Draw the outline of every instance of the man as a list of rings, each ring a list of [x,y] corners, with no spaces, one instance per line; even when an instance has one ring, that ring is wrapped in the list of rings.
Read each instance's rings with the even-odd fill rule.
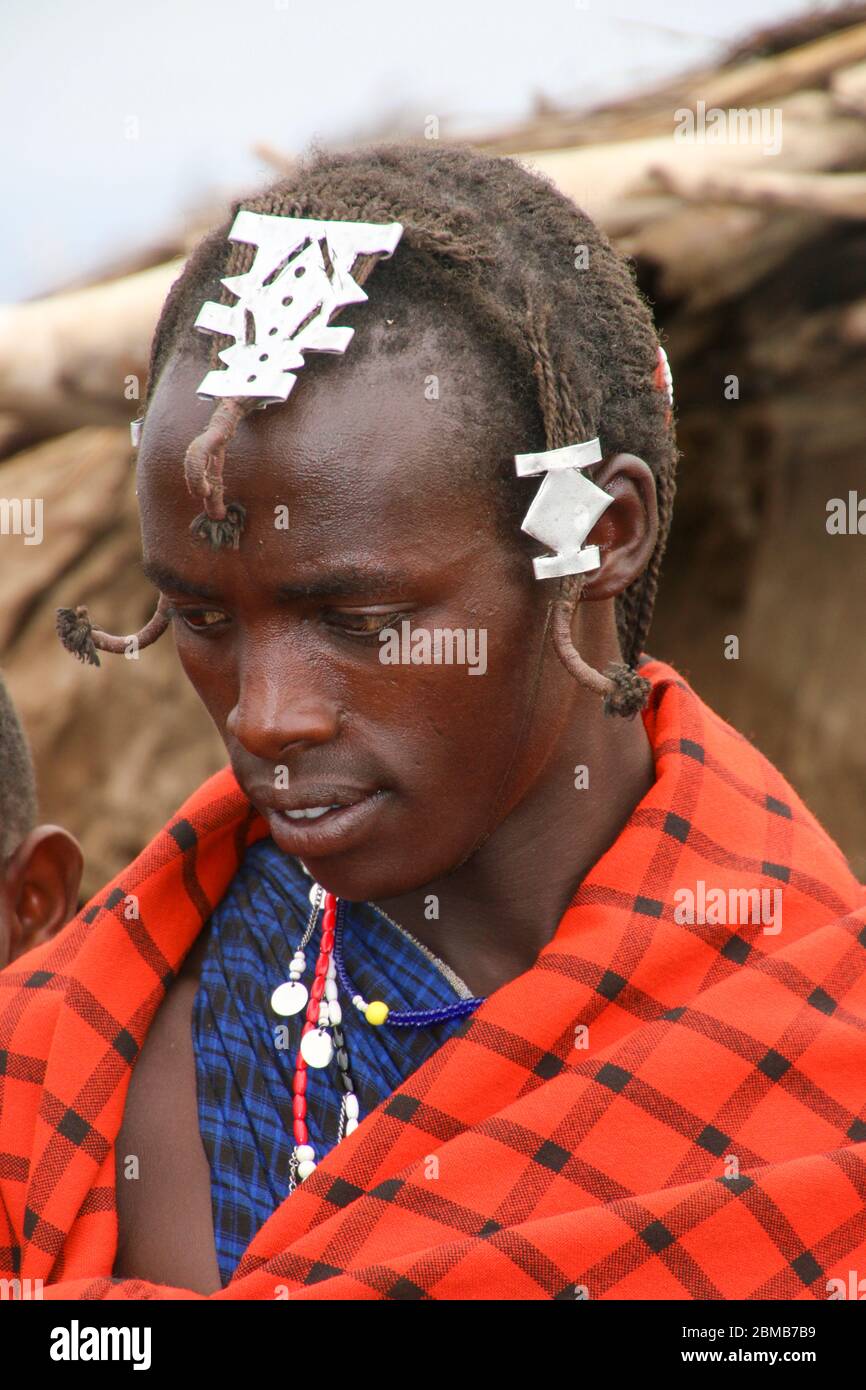
[[[174,288],[157,331],[138,469],[145,569],[162,596],[152,623],[134,639],[108,637],[81,610],[60,615],[63,640],[82,656],[154,641],[171,621],[181,663],[225,741],[232,766],[198,790],[145,852],[92,902],[56,946],[0,980],[0,1044],[18,1057],[41,1047],[45,1078],[6,1080],[0,1138],[19,1166],[1,1185],[10,1268],[46,1280],[46,1297],[453,1298],[826,1297],[825,1282],[866,1252],[854,1214],[863,1180],[864,889],[785,780],[669,667],[642,654],[673,492],[673,448],[650,321],[626,272],[586,218],[518,166],[460,151],[389,150],[320,158],[247,210],[264,238],[280,216],[317,218],[316,234],[259,280],[293,313],[293,279],[338,262],[332,218],[406,227],[392,260],[376,266],[347,356],[308,357],[288,403],[250,414],[255,397],[206,402],[196,314],[228,278],[242,304],[251,257],[209,237]],[[535,578],[545,549],[518,531],[538,481],[514,480],[514,457],[537,456],[552,475],[569,447],[595,448],[592,485],[566,514],[560,585]],[[485,633],[486,671],[424,659],[385,663],[381,653],[405,621],[416,634]],[[308,874],[328,893],[320,937],[299,916]],[[260,300],[237,341],[268,361]],[[303,987],[307,1021],[289,1005],[282,1071],[279,990]],[[590,275],[575,277],[567,252],[577,239],[590,245]],[[388,1010],[422,1046],[394,1051]]]
[[[0,969],[34,947],[51,940],[76,910],[83,866],[82,853],[77,841],[66,831],[54,825],[37,824],[37,797],[30,751],[6,685],[0,677]]]

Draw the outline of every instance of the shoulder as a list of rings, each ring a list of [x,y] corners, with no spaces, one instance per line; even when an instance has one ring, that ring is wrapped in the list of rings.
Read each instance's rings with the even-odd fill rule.
[[[80,912],[56,937],[19,957],[0,972],[0,1050],[17,1050],[25,1046],[31,1055],[47,1055],[54,1023],[62,1007],[71,969],[89,932],[88,925]]]
[[[23,1153],[36,1120],[50,1061],[57,1079],[68,1074],[84,1083],[89,1070],[97,1070],[107,1039],[127,1065],[134,1057],[147,1023],[207,916],[210,904],[220,902],[250,844],[266,834],[266,824],[257,817],[227,767],[201,785],[131,863],[89,900],[54,939],[31,950],[0,973],[0,1151]]]
[[[80,923],[72,922],[54,940],[22,956],[0,972],[0,1211],[16,1212],[28,1182],[37,1129],[42,1111],[48,1062],[66,995],[68,962],[76,958],[81,932]]]
[[[843,852],[785,776],[753,742],[704,702],[679,671],[663,661],[644,655],[637,668],[651,683],[651,694],[643,718],[654,752],[658,773],[667,773],[670,786],[689,808],[688,820],[703,838],[705,852],[712,858],[724,854],[729,870],[754,871],[786,887],[797,887],[823,903],[826,911],[840,915],[866,902],[866,889],[857,881]]]

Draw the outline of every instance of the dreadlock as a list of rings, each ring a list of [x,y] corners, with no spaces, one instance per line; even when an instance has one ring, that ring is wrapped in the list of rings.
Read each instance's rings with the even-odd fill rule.
[[[238,199],[227,222],[201,240],[168,295],[152,343],[145,410],[167,361],[176,350],[193,351],[219,368],[218,352],[232,340],[193,331],[193,322],[205,299],[228,304],[235,298],[220,281],[248,271],[256,252],[251,244],[227,240],[239,207],[257,213],[328,220],[401,223],[405,229],[396,255],[379,266],[370,310],[375,314],[379,283],[396,285],[412,331],[445,299],[457,304],[488,352],[493,352],[510,396],[524,404],[527,440],[514,440],[513,454],[539,447],[554,449],[598,435],[604,455],[627,451],[643,457],[655,476],[659,517],[658,539],[646,570],[616,600],[617,631],[623,659],[602,675],[584,664],[572,643],[571,622],[585,576],[562,579],[553,607],[552,635],[560,658],[578,680],[604,695],[605,712],[633,716],[646,701],[650,684],[634,671],[649,629],[674,500],[676,452],[667,401],[657,385],[658,343],[649,312],[629,268],[590,219],[546,178],[509,159],[488,156],[469,148],[396,143],[347,152],[314,151],[287,176],[256,197]],[[213,546],[238,545],[246,517],[240,502],[225,503],[223,467],[226,447],[241,419],[260,402],[253,398],[220,400],[205,431],[190,445],[184,464],[188,489],[205,504],[189,529]],[[58,630],[64,643],[83,660],[99,663],[95,648],[122,650],[124,641],[93,630],[85,608],[58,611]],[[161,607],[138,639],[155,640],[168,624]],[[514,516],[527,482],[512,476],[508,487]],[[352,269],[353,278],[363,284],[377,260],[365,256]]]

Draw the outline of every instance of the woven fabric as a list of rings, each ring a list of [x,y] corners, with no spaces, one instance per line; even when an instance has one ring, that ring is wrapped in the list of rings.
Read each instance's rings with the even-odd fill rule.
[[[218,1267],[226,1285],[253,1236],[287,1195],[293,1139],[292,1080],[305,1012],[284,1020],[273,1014],[269,1001],[274,989],[287,978],[288,965],[305,932],[310,909],[310,882],[298,865],[267,838],[251,847],[212,919],[193,1010],[193,1046],[196,1068],[199,1127],[211,1170],[211,1193]],[[369,904],[340,904],[340,956],[356,991],[368,999],[384,999],[392,1010],[434,1009],[457,1002],[461,997],[429,955]],[[462,1025],[460,1021],[446,1021],[427,1027],[372,1027],[362,1020],[343,991],[339,990],[345,1036],[361,1117],[366,1116]],[[307,1069],[307,1129],[319,1160],[336,1144],[343,1091],[334,1061],[327,1069]],[[321,930],[321,915],[306,951],[308,987],[312,978]]]
[[[497,991],[277,1208],[249,1245],[231,1282],[212,1299],[570,1299],[580,1292],[598,1299],[824,1299],[828,1281],[866,1265],[866,890],[785,779],[742,737],[710,710],[670,666],[647,660],[652,697],[642,716],[655,753],[656,779],[612,845],[589,871],[532,967]],[[152,844],[51,943],[38,947],[0,975],[0,1275],[43,1278],[45,1299],[201,1298],[188,1290],[111,1277],[117,1242],[114,1148],[134,1060],[171,979],[235,873],[247,845],[268,833],[227,770],[204,784]],[[777,935],[755,925],[677,922],[677,892],[702,882],[722,888],[784,890],[784,926]],[[130,920],[123,904],[137,894],[140,915]]]

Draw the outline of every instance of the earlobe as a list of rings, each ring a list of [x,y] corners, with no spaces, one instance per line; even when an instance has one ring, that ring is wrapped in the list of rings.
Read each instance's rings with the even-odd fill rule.
[[[587,544],[598,544],[601,558],[601,566],[586,575],[581,597],[592,602],[617,597],[647,568],[655,548],[659,525],[655,478],[649,466],[636,455],[621,453],[604,459],[591,479],[615,499],[599,519],[587,539]]]
[[[76,912],[83,866],[83,855],[77,840],[67,831],[57,826],[42,824],[29,833],[10,860],[7,870],[7,890],[13,907],[11,959],[52,938]]]

